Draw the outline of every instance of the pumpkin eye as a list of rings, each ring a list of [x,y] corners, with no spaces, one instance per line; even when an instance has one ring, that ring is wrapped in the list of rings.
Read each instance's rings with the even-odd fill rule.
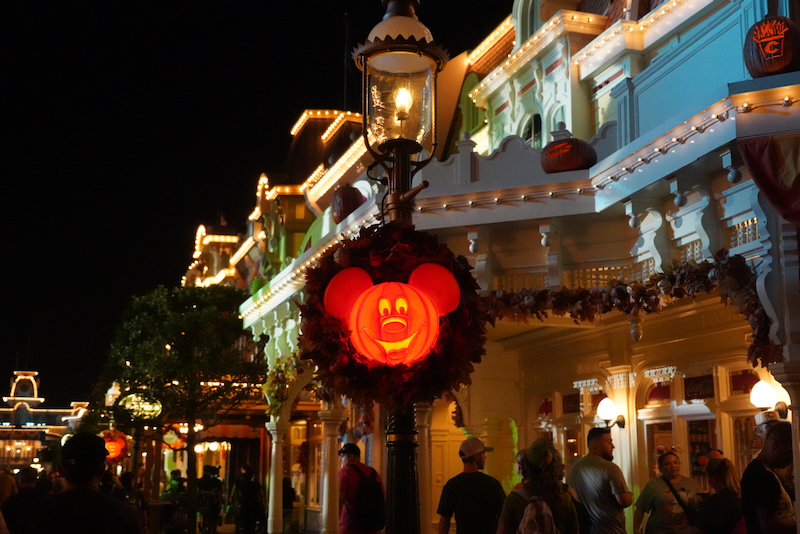
[[[385,298],[381,298],[379,302],[379,310],[380,314],[384,316],[389,315],[391,309],[389,300]]]
[[[402,315],[405,315],[408,308],[407,300],[402,297],[399,297],[396,302],[395,305],[397,312]]]

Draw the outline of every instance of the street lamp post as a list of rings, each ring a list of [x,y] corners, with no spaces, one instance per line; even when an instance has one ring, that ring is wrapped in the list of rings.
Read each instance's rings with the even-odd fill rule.
[[[417,18],[415,11],[419,6],[418,0],[383,0],[386,10],[383,20],[372,29],[366,42],[356,48],[353,55],[358,68],[362,70],[363,124],[362,133],[368,150],[377,163],[381,165],[388,175],[388,191],[384,213],[392,221],[399,221],[405,225],[412,225],[413,197],[428,185],[425,181],[412,190],[411,178],[431,160],[436,143],[436,89],[437,75],[444,67],[448,58],[447,51],[434,41],[430,32]],[[413,162],[411,157],[422,151],[422,141],[430,135],[432,151],[427,159]],[[377,150],[373,148],[370,136],[376,141]]]
[[[383,20],[370,31],[367,41],[354,50],[353,56],[358,68],[362,70],[363,124],[362,131],[366,147],[374,159],[386,172],[388,190],[383,214],[392,222],[411,227],[415,196],[429,184],[423,181],[416,188],[411,188],[412,176],[431,161],[436,144],[436,77],[448,60],[447,52],[433,40],[431,33],[418,19],[415,11],[419,6],[419,0],[382,0],[386,10]],[[416,426],[414,405],[410,404],[394,410],[387,420],[387,495],[386,534],[420,534],[419,493],[416,457]],[[429,136],[432,144],[428,159],[414,161],[411,157],[423,151],[422,142]],[[370,138],[374,139],[377,149],[373,148]]]

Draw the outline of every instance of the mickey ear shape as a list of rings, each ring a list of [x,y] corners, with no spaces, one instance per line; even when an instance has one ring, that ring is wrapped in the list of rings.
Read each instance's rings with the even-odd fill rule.
[[[337,317],[348,324],[350,313],[355,302],[362,293],[374,285],[368,273],[361,268],[351,267],[342,271],[335,275],[328,285],[325,291],[323,301],[324,307],[327,312]]]
[[[440,316],[444,315],[453,311],[458,307],[460,300],[460,287],[450,270],[436,263],[427,263],[419,266],[412,272],[409,278],[409,285],[424,292],[433,302]]]

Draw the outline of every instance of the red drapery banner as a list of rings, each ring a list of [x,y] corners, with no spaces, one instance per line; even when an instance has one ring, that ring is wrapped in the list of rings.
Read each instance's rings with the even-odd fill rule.
[[[759,137],[739,140],[738,144],[741,155],[755,183],[782,217],[795,225],[800,226],[800,134],[795,133],[783,135]]]

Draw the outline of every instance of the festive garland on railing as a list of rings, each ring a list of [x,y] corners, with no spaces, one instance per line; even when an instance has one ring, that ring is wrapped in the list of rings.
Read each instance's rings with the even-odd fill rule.
[[[715,255],[714,262],[682,263],[664,273],[658,273],[650,277],[645,283],[614,281],[607,288],[547,290],[539,291],[522,290],[516,293],[508,293],[500,290],[482,299],[493,326],[496,319],[506,319],[514,322],[525,321],[533,317],[541,320],[551,314],[558,316],[569,316],[577,322],[592,322],[598,315],[618,310],[630,316],[658,312],[673,301],[699,294],[709,294],[718,289],[723,301],[745,316],[753,329],[752,342],[748,351],[748,359],[754,367],[783,361],[781,347],[773,343],[769,336],[771,321],[759,299],[756,288],[757,276],[741,255],[729,255],[728,250],[722,249]]]

